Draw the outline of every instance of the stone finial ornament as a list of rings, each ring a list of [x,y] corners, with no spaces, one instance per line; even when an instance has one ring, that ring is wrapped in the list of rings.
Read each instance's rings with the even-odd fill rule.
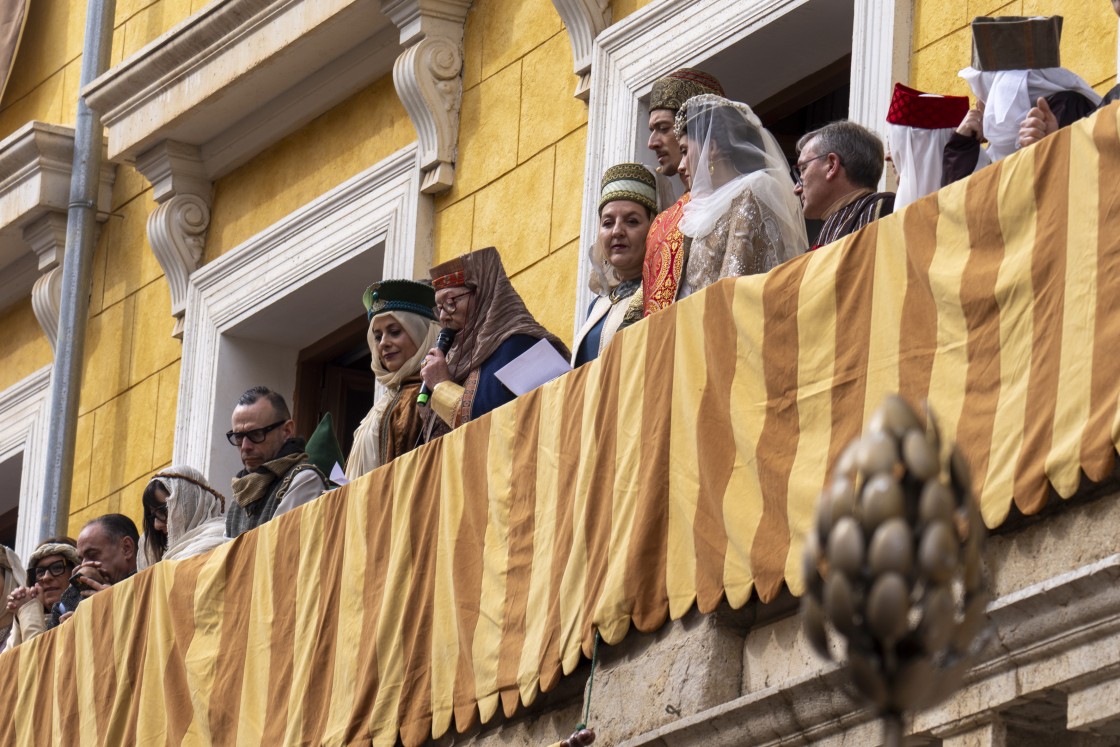
[[[989,597],[981,555],[986,530],[975,501],[965,460],[956,445],[942,449],[937,424],[927,405],[924,427],[911,407],[900,396],[890,396],[873,415],[863,436],[849,445],[838,459],[830,482],[820,497],[815,525],[806,538],[803,557],[806,588],[802,601],[802,625],[809,642],[824,657],[845,662],[854,689],[884,717],[885,745],[901,745],[903,713],[936,705],[959,687],[974,654],[982,647]]]

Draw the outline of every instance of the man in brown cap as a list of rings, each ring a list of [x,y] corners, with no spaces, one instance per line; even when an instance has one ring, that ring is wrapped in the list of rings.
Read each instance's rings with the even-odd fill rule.
[[[642,282],[643,316],[665,308],[675,300],[688,249],[686,238],[677,227],[690,194],[686,191],[683,197],[653,220],[647,238]],[[657,156],[659,173],[665,176],[677,175],[681,156],[679,144],[673,130],[676,114],[688,99],[701,94],[725,95],[722,87],[715,78],[699,70],[683,68],[655,81],[651,90],[649,123],[650,137],[647,145]],[[690,187],[684,176],[680,175],[686,189]],[[628,314],[627,322],[634,321],[633,314]]]

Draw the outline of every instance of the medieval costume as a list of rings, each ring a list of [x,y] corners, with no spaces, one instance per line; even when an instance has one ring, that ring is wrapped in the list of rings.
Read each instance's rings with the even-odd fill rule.
[[[666,307],[675,301],[689,248],[689,239],[677,228],[691,195],[687,191],[679,200],[655,218],[647,236],[646,260],[643,269],[643,315],[647,316]],[[722,87],[715,78],[701,71],[685,68],[674,72],[654,82],[650,98],[650,111],[663,108],[677,113],[688,99],[701,94],[724,95]]]
[[[50,610],[46,609],[39,598],[34,598],[22,605],[15,611],[5,645],[2,650],[8,650],[34,638],[53,626],[49,622]],[[66,571],[67,579],[79,563],[76,547],[72,545],[60,542],[46,542],[37,547],[30,557],[28,563],[28,572],[24,583],[34,586],[36,581],[35,570],[42,559],[56,555],[61,557],[68,567]]]
[[[439,330],[434,313],[434,291],[430,285],[408,280],[386,280],[369,287],[363,298],[370,326],[367,332],[367,340],[372,356],[371,367],[378,382],[385,390],[358,427],[346,466],[347,478],[354,480],[416,447],[421,442],[422,422],[421,409],[416,402],[421,385],[420,372],[421,362],[429,349],[435,345]],[[415,353],[396,371],[389,371],[379,355],[373,329],[374,319],[383,315],[393,317],[417,347]]]
[[[514,399],[515,395],[495,376],[495,372],[525,352],[541,339],[547,339],[562,357],[570,360],[570,353],[562,341],[538,323],[529,311],[507,276],[496,248],[488,247],[459,257],[431,268],[430,273],[436,292],[444,288],[465,287],[472,292],[470,314],[464,328],[459,330],[446,356],[450,380],[439,383],[432,392],[431,411],[448,426],[454,428]],[[429,415],[424,438],[431,440],[435,423]]]
[[[155,482],[166,495],[166,547],[162,551],[147,533],[140,538],[136,569],[141,570],[161,560],[176,560],[203,553],[225,542],[225,516],[226,498],[209,486],[200,472],[189,466],[173,466],[156,474],[149,483]]]
[[[287,440],[273,459],[252,470],[241,470],[232,481],[234,500],[226,509],[226,536],[233,538],[318,497],[329,487],[326,477],[310,461],[302,438],[295,437]]]
[[[977,99],[985,103],[982,131],[989,144],[987,150],[980,148],[980,139],[955,132],[944,148],[942,185],[956,181],[991,163],[1000,160],[1018,149],[1019,127],[1039,97],[1045,97],[1061,128],[1097,110],[1101,98],[1082,78],[1060,66],[1059,47],[1062,23],[1061,16],[1041,18],[1005,17],[994,18],[978,17],[972,23],[973,43],[972,66],[961,70],[959,75],[968,82]]]
[[[642,300],[642,277],[640,271],[636,277],[621,279],[608,259],[608,249],[600,238],[590,249],[591,275],[589,285],[596,296],[589,309],[587,318],[576,336],[573,346],[574,351],[573,366],[578,366],[596,358],[609,343],[623,322],[631,307],[640,311]],[[644,207],[651,217],[656,213],[657,203],[656,181],[652,173],[641,164],[625,163],[610,167],[604,174],[601,183],[601,197],[598,208],[600,213],[608,203],[620,200],[630,201]]]
[[[0,588],[2,592],[0,603],[5,605],[0,608],[0,653],[6,649],[6,643],[15,619],[15,613],[7,611],[6,604],[9,595],[17,589],[25,585],[25,573],[22,562],[16,553],[8,547],[0,545]]]
[[[862,188],[846,195],[824,213],[825,220],[812,249],[816,249],[840,239],[891,213],[894,205],[895,194],[888,192],[876,192],[867,188]]]
[[[899,180],[893,209],[899,209],[941,188],[942,159],[945,146],[954,134],[956,128],[969,111],[968,97],[925,93],[896,82],[886,120],[889,128],[888,137],[891,155]]]
[[[677,138],[687,137],[692,199],[686,205],[678,228],[692,240],[678,298],[700,290],[720,279],[765,272],[802,252],[807,245],[803,213],[781,148],[747,105],[709,94],[691,98],[677,115]]]

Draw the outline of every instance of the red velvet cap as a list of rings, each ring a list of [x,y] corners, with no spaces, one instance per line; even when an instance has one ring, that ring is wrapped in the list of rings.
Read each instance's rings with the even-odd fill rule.
[[[962,96],[928,94],[896,82],[886,120],[889,123],[925,129],[957,128],[969,110],[969,98]]]

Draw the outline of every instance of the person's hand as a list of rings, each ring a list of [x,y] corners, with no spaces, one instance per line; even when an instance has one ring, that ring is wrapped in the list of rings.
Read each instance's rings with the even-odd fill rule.
[[[6,603],[6,610],[9,612],[15,612],[26,604],[37,598],[39,591],[37,586],[32,587],[19,587],[9,594]]]
[[[451,379],[444,353],[434,346],[428,352],[421,366],[421,376],[425,384],[433,391],[438,384]]]
[[[65,622],[73,616],[74,612],[73,610],[64,613],[60,615],[59,620],[60,624]]]
[[[81,590],[81,596],[86,599],[95,593],[109,588],[111,585],[106,578],[100,562],[91,560],[81,563],[75,571],[73,575],[81,578],[80,583],[87,588]]]
[[[983,123],[984,102],[978,102],[976,108],[970,109],[956,130],[958,134],[968,136],[983,142]]]
[[[1046,99],[1040,96],[1037,101],[1037,105],[1030,110],[1020,126],[1018,142],[1021,149],[1041,140],[1045,137],[1057,131],[1059,127],[1056,117],[1050,108]]]

